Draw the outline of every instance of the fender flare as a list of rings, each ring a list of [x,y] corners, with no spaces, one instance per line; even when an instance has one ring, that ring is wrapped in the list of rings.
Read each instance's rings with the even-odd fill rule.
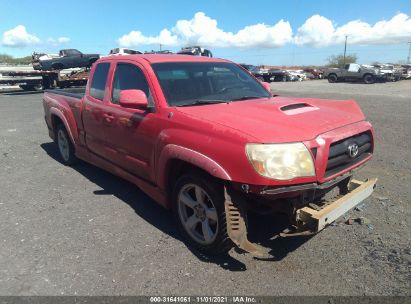
[[[73,144],[76,145],[77,141],[74,139],[74,135],[75,135],[77,139],[78,137],[77,131],[73,136],[72,130],[66,118],[61,110],[57,108],[54,107],[50,108],[50,115],[51,117],[54,115],[58,117],[63,123],[66,129]],[[55,131],[54,128],[53,126],[53,131]]]
[[[158,173],[157,178],[158,184],[161,189],[166,189],[167,187],[168,170],[166,170],[168,164],[170,160],[175,159],[181,160],[191,164],[207,172],[211,175],[224,180],[232,180],[230,176],[224,168],[215,161],[209,157],[194,150],[181,146],[173,144],[167,144],[162,150],[159,159],[157,170]]]

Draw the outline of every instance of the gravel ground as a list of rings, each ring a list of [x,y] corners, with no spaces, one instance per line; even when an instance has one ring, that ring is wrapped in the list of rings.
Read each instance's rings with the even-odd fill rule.
[[[410,205],[411,165],[409,159],[411,124],[411,81],[370,85],[341,83],[329,84],[325,81],[308,81],[301,83],[272,83],[273,92],[281,95],[341,99],[356,99],[376,129],[377,143],[375,159],[358,174],[359,178],[378,176],[379,182],[376,191],[360,210],[350,212],[351,217],[365,217],[372,222],[368,225],[347,225],[341,222],[328,228],[312,238],[298,238],[280,239],[274,235],[284,227],[284,218],[277,216],[251,217],[252,239],[270,248],[275,258],[271,261],[259,261],[233,250],[228,256],[209,259],[187,248],[177,232],[169,212],[156,205],[136,187],[95,167],[83,163],[73,168],[63,166],[58,160],[56,148],[48,137],[39,93],[5,92],[0,94],[0,243],[0,295],[275,295],[410,295]]]

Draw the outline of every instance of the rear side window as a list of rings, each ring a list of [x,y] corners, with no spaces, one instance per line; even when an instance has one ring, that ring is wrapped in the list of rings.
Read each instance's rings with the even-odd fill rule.
[[[112,103],[117,104],[119,103],[120,90],[124,90],[135,89],[142,90],[146,95],[150,104],[151,95],[147,81],[142,71],[136,66],[131,64],[123,63],[119,63],[117,66],[114,78],[113,84],[112,99]]]
[[[105,99],[104,98],[105,87],[108,75],[109,67],[110,69],[110,64],[108,63],[101,63],[99,64],[98,64],[94,73],[90,90],[90,95],[95,98],[101,100]]]

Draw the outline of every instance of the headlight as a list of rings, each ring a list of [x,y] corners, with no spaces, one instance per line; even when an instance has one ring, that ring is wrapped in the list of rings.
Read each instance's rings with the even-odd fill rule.
[[[315,176],[315,172],[313,160],[310,153],[303,143],[291,143],[287,144],[246,144],[246,153],[249,160],[258,174],[270,178],[280,180],[286,180],[298,177],[308,177]]]

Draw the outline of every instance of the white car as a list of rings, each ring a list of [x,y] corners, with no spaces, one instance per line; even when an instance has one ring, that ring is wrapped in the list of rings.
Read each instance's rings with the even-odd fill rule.
[[[293,76],[297,77],[298,79],[296,80],[301,81],[302,81],[306,79],[307,77],[306,73],[304,71],[300,70],[287,70],[287,72],[288,72]]]
[[[128,55],[138,54],[142,54],[142,52],[130,49],[124,48],[115,48],[111,50],[110,51],[108,56]]]

